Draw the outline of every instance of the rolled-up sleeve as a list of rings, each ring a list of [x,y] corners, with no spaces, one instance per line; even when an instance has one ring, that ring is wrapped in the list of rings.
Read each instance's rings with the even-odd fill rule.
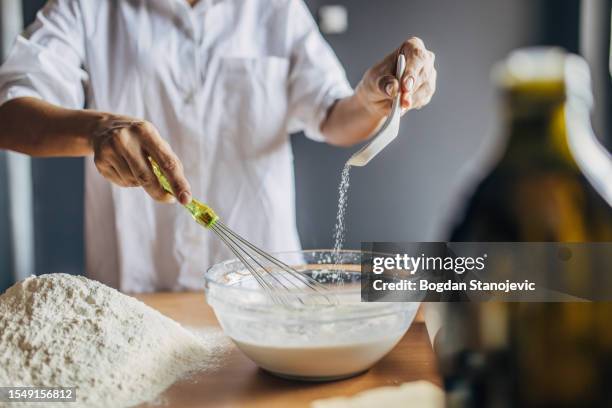
[[[0,104],[19,97],[36,97],[63,107],[76,109],[83,108],[85,104],[85,88],[89,77],[83,66],[84,56],[84,42],[83,27],[78,0],[52,0],[38,13],[35,22],[21,35],[17,39],[7,59],[0,69]]]
[[[336,100],[352,95],[353,91],[346,77],[345,72],[332,49],[322,36],[314,20],[302,0],[289,0],[288,26],[291,34],[291,69],[289,79],[289,103],[290,115],[289,128],[291,132],[303,130],[308,138],[318,141],[323,141],[325,137],[321,134],[320,127],[326,116],[329,109]]]

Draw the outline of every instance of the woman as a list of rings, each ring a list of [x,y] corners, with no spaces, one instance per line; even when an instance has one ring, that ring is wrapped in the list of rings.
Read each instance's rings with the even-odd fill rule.
[[[207,266],[230,255],[219,241],[192,221],[179,206],[158,205],[145,194],[159,201],[171,201],[156,181],[146,158],[150,155],[161,165],[182,205],[195,196],[206,200],[232,228],[253,242],[271,251],[300,248],[295,223],[293,166],[288,133],[303,129],[309,138],[345,147],[365,140],[388,112],[393,95],[401,91],[404,110],[422,107],[430,101],[435,88],[434,56],[417,37],[408,40],[368,71],[353,92],[343,70],[301,0],[99,0],[51,0],[23,36],[19,37],[0,72],[0,147],[35,156],[86,156],[85,220],[86,234],[86,267],[88,276],[120,289],[134,292],[201,287],[201,274]],[[399,83],[394,77],[395,63],[399,52],[407,55],[407,71]]]

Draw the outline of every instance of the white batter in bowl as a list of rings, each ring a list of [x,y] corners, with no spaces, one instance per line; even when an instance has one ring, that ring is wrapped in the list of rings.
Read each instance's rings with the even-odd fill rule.
[[[314,277],[329,287],[329,292],[339,303],[334,305],[320,302],[320,296],[307,291],[297,293],[306,305],[290,308],[272,303],[254,279],[238,260],[231,260],[213,266],[206,274],[206,296],[225,332],[247,356],[262,368],[279,376],[295,379],[317,381],[333,380],[355,375],[367,370],[383,357],[398,343],[410,326],[418,309],[419,303],[365,303],[360,301],[360,264],[362,252],[356,251],[342,251],[338,264],[331,267],[332,259],[331,251],[318,250],[275,254],[280,260]],[[317,301],[309,302],[307,297],[318,297]]]

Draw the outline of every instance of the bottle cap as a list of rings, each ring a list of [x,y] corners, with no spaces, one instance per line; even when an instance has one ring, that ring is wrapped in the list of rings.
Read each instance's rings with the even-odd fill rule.
[[[530,48],[525,48],[514,51],[504,60],[496,65],[493,70],[492,75],[494,83],[503,88],[512,88],[518,85],[527,83],[560,82],[564,81],[564,67],[567,54],[563,49],[555,47],[534,47]]]

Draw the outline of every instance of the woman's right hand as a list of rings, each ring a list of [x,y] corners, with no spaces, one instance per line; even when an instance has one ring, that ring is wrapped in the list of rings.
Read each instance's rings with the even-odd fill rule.
[[[150,196],[159,201],[172,201],[172,196],[164,191],[153,172],[148,157],[153,158],[159,165],[168,180],[180,204],[188,204],[191,200],[191,188],[184,175],[182,164],[174,152],[151,123],[130,117],[89,110],[75,110],[63,108],[33,97],[18,97],[0,105],[0,149],[7,149],[37,157],[80,157],[94,154],[94,161],[98,170],[105,178],[118,185],[127,187],[142,186]]]
[[[183,206],[191,201],[191,191],[190,186],[184,175],[182,164],[167,142],[160,135],[154,125],[149,122],[118,115],[111,115],[100,119],[91,139],[94,155],[94,162],[98,170],[105,178],[122,187],[132,187],[141,186],[155,200],[165,202],[173,202],[173,197],[162,188],[152,170],[148,157],[156,161],[171,185],[176,198]]]

